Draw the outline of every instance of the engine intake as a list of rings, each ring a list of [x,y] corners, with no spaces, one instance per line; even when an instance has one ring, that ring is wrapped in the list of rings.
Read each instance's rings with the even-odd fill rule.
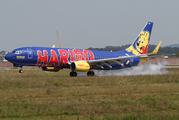
[[[90,67],[90,65],[86,62],[78,61],[74,61],[76,62],[72,62],[70,66],[71,70],[74,71],[83,71],[84,72],[89,71]]]

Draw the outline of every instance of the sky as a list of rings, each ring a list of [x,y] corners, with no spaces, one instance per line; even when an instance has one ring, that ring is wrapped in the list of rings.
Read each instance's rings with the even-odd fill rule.
[[[58,41],[56,30],[58,30],[60,36],[61,46],[65,48],[77,48],[86,49],[90,47],[98,48],[102,48],[106,46],[119,46],[128,44],[132,44],[144,26],[148,22],[154,22],[154,24],[151,37],[150,44],[158,44],[161,40],[163,46],[174,44],[179,44],[178,38],[176,37],[179,33],[179,14],[178,16],[179,8],[179,0],[173,0],[172,1],[166,0],[149,0],[151,1],[143,0],[72,0],[0,0],[0,50],[11,51],[16,48],[33,46],[50,47],[54,45],[59,46]]]

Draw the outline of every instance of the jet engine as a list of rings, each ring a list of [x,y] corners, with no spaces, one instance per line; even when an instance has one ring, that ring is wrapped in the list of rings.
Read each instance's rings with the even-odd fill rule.
[[[57,72],[62,68],[56,67],[42,67],[42,70],[46,71]]]
[[[86,62],[79,61],[75,61],[71,63],[70,67],[72,71],[81,71],[85,72],[90,70],[90,65]]]

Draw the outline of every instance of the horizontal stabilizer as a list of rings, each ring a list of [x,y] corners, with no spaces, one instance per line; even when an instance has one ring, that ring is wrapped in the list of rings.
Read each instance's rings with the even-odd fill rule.
[[[55,48],[55,45],[53,45],[52,48]]]
[[[151,55],[155,55],[158,51],[162,41],[160,41],[158,45],[156,47],[153,52],[148,54],[150,56]]]

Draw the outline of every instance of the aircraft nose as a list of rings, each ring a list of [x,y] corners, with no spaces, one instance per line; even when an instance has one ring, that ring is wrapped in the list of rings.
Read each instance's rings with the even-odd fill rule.
[[[5,58],[5,59],[9,61],[12,60],[12,54],[10,53],[6,55]]]

